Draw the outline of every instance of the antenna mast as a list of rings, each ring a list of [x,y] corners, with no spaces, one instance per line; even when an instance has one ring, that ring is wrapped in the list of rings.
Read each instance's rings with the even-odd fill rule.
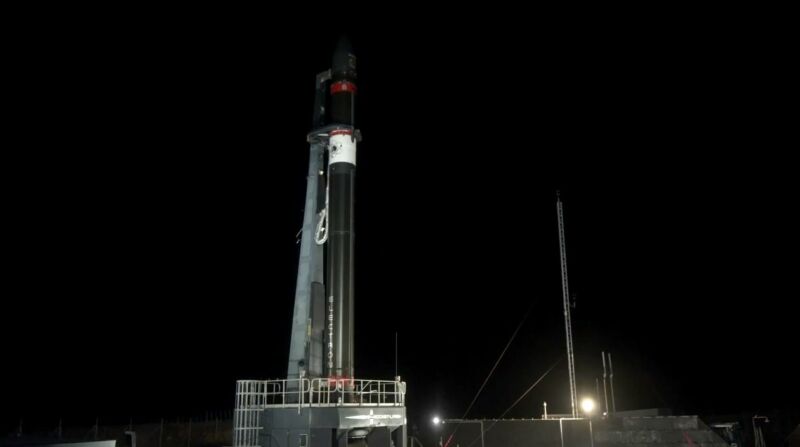
[[[574,359],[570,307],[571,309],[568,286],[567,264],[564,227],[563,208],[559,192],[557,192],[557,206],[559,230],[560,251],[564,313],[566,337],[567,355],[569,373],[570,397],[572,415],[573,419],[578,417]]]

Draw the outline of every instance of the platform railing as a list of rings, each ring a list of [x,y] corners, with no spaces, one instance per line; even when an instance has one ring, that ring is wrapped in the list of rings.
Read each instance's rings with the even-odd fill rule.
[[[404,406],[405,382],[397,381],[350,379],[334,379],[318,378],[312,380],[307,404],[314,406]]]
[[[355,379],[305,378],[301,379],[253,380],[237,380],[236,405],[235,409],[245,411],[274,407],[342,406],[404,406],[406,382],[398,381]]]
[[[269,408],[297,408],[300,412],[303,408],[314,407],[393,407],[404,406],[406,385],[404,381],[396,381],[353,379],[305,378],[301,379],[257,380],[237,380],[233,432],[233,447],[256,447],[260,445],[259,436],[263,428],[261,417],[263,410]]]

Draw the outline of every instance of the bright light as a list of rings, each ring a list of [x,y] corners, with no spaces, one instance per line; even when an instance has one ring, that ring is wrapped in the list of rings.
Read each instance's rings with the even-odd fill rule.
[[[588,414],[592,413],[595,407],[595,405],[594,401],[590,398],[584,398],[581,403],[581,407],[584,412],[584,413]]]
[[[437,416],[432,419],[433,424],[437,425],[441,423],[442,422],[440,418]]]

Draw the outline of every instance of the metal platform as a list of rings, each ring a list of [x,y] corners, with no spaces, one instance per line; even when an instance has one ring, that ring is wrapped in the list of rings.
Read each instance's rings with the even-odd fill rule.
[[[406,444],[405,382],[397,381],[316,378],[312,379],[265,380],[243,380],[237,382],[236,404],[234,414],[233,447],[327,447],[355,445],[366,440],[372,446],[400,447]]]

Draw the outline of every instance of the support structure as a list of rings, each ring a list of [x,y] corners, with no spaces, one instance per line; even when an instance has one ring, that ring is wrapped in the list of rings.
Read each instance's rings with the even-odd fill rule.
[[[568,367],[570,393],[571,413],[573,418],[578,418],[578,407],[576,387],[574,358],[571,321],[571,308],[569,291],[568,286],[567,263],[564,226],[563,207],[559,192],[557,195],[557,206],[559,233],[562,282],[563,301],[566,339],[566,343]]]
[[[609,373],[610,371],[609,377],[611,396],[611,413],[616,413],[615,395],[614,390],[613,380],[614,380],[613,366],[610,353],[608,353],[608,357]]]
[[[324,158],[326,147],[325,142],[319,139],[315,139],[310,142],[309,160],[303,225],[301,230],[300,249],[297,277],[287,379],[297,379],[304,377],[323,377],[323,359],[325,355],[323,345],[323,333],[325,313],[324,266],[324,246],[316,242],[316,230],[320,222],[320,214],[325,205],[325,191]],[[321,125],[326,93],[325,89],[326,83],[330,78],[330,69],[317,75],[314,123],[316,128]]]
[[[609,407],[607,387],[607,377],[608,377],[606,364],[606,360],[605,351],[601,352],[602,357],[603,371],[603,380],[604,402],[605,414],[608,415],[609,413]]]

